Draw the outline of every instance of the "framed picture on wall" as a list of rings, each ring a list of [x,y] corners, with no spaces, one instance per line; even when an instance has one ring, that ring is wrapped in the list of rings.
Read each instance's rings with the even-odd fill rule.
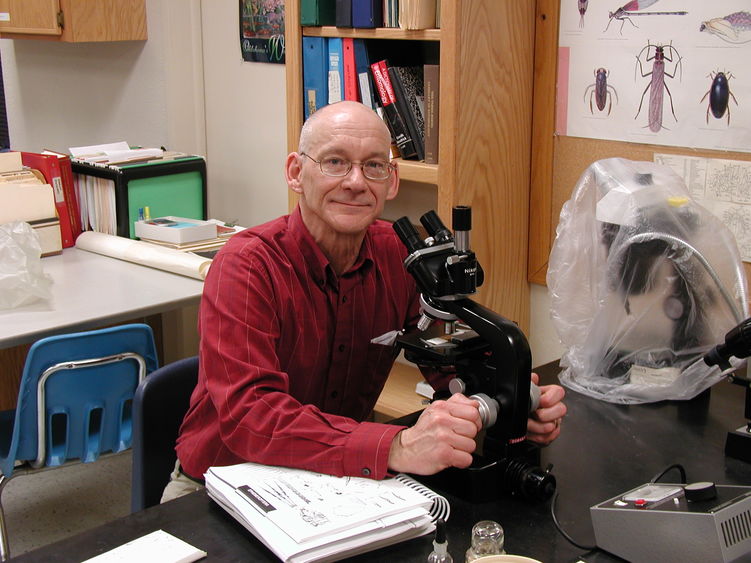
[[[284,0],[239,0],[240,42],[243,60],[253,62],[259,62],[285,64],[285,47],[284,43],[285,23],[285,11]]]

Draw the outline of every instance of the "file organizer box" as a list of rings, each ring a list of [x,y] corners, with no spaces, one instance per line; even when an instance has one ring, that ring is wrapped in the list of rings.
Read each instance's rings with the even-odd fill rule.
[[[207,187],[205,158],[199,156],[190,156],[168,161],[147,162],[116,166],[96,165],[72,160],[72,169],[74,173],[106,178],[114,181],[117,231],[117,235],[128,238],[136,238],[134,224],[139,218],[139,210],[148,207],[151,218],[170,215],[200,220],[207,220]]]

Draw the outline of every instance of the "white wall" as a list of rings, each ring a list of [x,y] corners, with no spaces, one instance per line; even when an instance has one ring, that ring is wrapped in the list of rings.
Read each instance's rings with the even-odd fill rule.
[[[273,218],[287,211],[287,190],[282,172],[286,150],[285,66],[242,61],[239,44],[238,0],[147,0],[148,41],[136,42],[69,44],[29,40],[0,40],[11,142],[14,149],[36,151],[48,148],[67,151],[68,147],[121,140],[146,146],[161,146],[207,156],[210,216],[250,226]],[[549,320],[546,288],[532,285],[530,342],[535,366],[558,357],[562,351]],[[431,195],[408,191],[406,184],[398,205],[391,206],[393,215],[407,214],[417,217],[434,203]],[[406,208],[413,206],[421,207],[413,212]]]

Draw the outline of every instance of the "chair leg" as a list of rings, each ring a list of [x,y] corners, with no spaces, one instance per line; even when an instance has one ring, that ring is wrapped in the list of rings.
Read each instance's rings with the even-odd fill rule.
[[[9,480],[4,475],[0,475],[0,561],[6,561],[10,556],[10,550],[4,512],[2,505],[2,493]]]

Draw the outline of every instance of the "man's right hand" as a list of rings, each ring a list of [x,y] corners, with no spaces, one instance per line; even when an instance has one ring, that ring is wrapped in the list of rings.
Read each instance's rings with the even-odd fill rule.
[[[482,428],[477,402],[459,394],[455,394],[445,401],[434,401],[422,413],[414,426],[403,430],[394,437],[391,446],[388,465],[392,472],[404,472],[422,475],[431,475],[451,466],[461,468],[468,467],[472,461],[472,453],[476,447],[475,437]]]

